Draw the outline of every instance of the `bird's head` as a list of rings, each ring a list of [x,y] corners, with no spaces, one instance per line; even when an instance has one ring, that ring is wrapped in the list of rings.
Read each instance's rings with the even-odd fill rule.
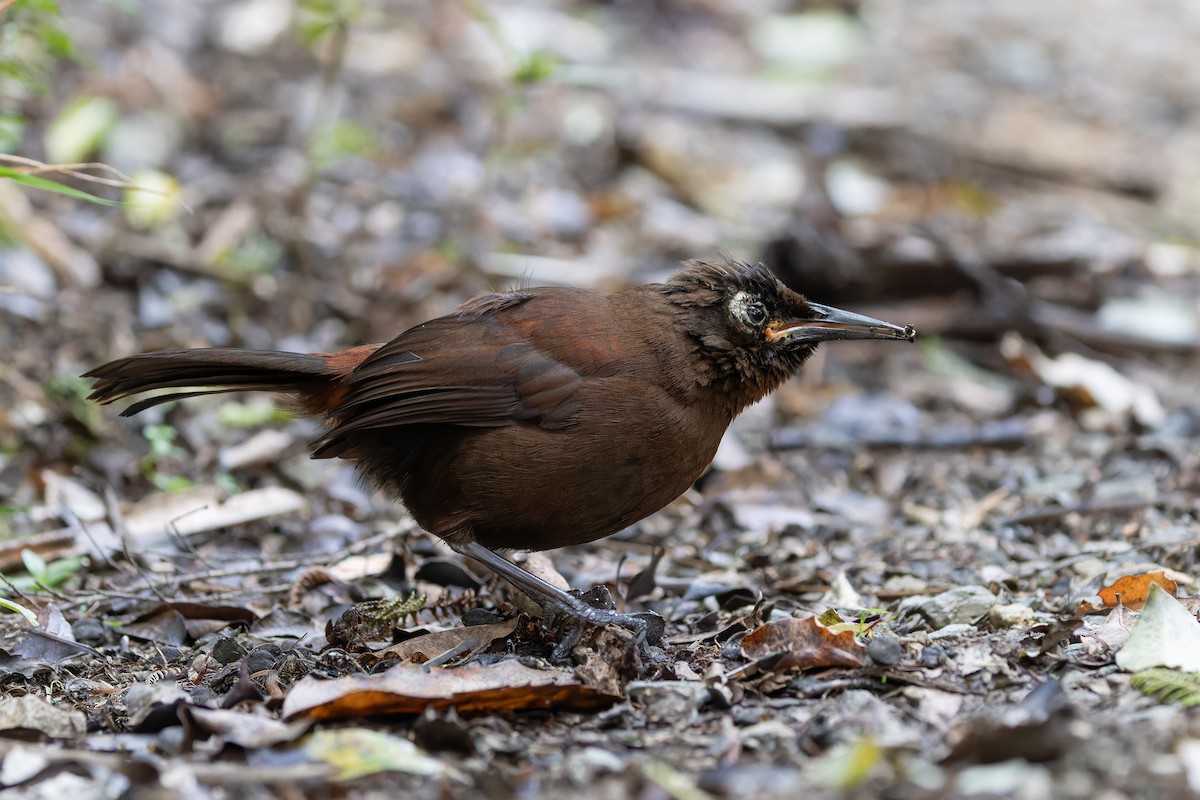
[[[796,372],[821,342],[843,339],[883,339],[913,341],[917,333],[912,326],[898,326],[880,320],[812,302],[779,281],[766,266],[729,261],[722,263],[693,261],[663,286],[670,300],[685,312],[679,316],[685,332],[696,344],[696,351],[712,384],[736,397],[736,410],[768,393]]]

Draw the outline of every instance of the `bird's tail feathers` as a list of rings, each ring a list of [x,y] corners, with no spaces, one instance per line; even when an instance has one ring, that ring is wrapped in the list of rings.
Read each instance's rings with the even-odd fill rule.
[[[217,348],[161,351],[114,360],[83,375],[96,381],[90,399],[108,403],[151,391],[169,389],[185,389],[189,391],[157,395],[140,400],[124,410],[121,416],[130,416],[151,407],[183,398],[208,394],[241,391],[265,391],[292,396],[308,411],[317,413],[331,409],[342,390],[342,380],[356,362],[350,351],[332,354],[310,354],[274,351]]]

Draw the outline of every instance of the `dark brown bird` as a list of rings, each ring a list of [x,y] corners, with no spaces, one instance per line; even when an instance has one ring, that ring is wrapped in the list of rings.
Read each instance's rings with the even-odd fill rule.
[[[192,391],[145,398],[122,412],[127,416],[161,403],[206,393],[257,390],[286,394],[322,423],[326,433],[313,445],[313,456],[349,458],[370,482],[401,498],[418,523],[457,550],[491,567],[540,603],[546,616],[558,609],[597,623],[628,622],[618,615],[593,608],[503,559],[496,550],[540,550],[591,541],[614,533],[661,509],[701,477],[733,417],[795,374],[820,342],[841,339],[915,339],[915,330],[810,302],[781,284],[764,265],[692,262],[666,283],[636,286],[610,294],[567,288],[528,288],[477,297],[448,315],[416,326],[387,343],[316,354],[228,349],[198,349],[157,352],[112,361],[85,374],[97,380],[91,398],[106,403],[153,390],[181,388]]]

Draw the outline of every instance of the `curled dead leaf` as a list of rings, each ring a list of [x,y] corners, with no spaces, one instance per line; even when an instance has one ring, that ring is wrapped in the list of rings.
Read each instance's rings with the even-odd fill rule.
[[[745,636],[742,642],[743,654],[757,661],[773,659],[767,668],[771,671],[778,672],[794,667],[805,669],[834,666],[861,667],[867,663],[865,648],[857,642],[852,631],[847,630],[836,633],[823,625],[813,616],[801,618],[793,617],[766,623]]]
[[[188,716],[196,730],[212,735],[217,735],[224,741],[246,748],[268,747],[294,741],[306,733],[312,722],[304,719],[287,722],[231,709],[215,709],[186,704],[181,707],[182,713]]]
[[[379,660],[396,659],[423,663],[474,640],[472,648],[486,646],[497,639],[505,638],[515,630],[517,618],[509,621],[457,628],[427,633],[411,638],[382,650],[372,652],[372,657]]]
[[[1133,575],[1123,576],[1099,591],[1100,605],[1084,602],[1080,603],[1076,613],[1084,614],[1107,610],[1121,605],[1130,610],[1141,610],[1148,599],[1151,585],[1157,585],[1173,596],[1177,590],[1177,584],[1162,570]]]
[[[399,664],[378,675],[345,677],[333,680],[320,680],[310,676],[294,685],[283,703],[284,718],[306,717],[316,719],[350,718],[382,714],[419,714],[429,707],[440,708],[455,707],[460,713],[499,712],[538,709],[592,711],[608,707],[620,699],[579,682],[571,670],[535,670],[511,659],[491,664],[476,662],[456,668],[431,668],[410,664]]]

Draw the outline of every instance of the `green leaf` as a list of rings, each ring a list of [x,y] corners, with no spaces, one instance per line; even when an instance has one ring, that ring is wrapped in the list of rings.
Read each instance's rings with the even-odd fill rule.
[[[76,574],[85,563],[83,558],[78,556],[59,559],[48,563],[38,554],[27,548],[21,551],[21,557],[28,574],[15,576],[7,579],[7,583],[0,588],[0,595],[7,594],[9,587],[21,592],[35,592],[45,588],[57,587]],[[0,604],[12,610],[17,610],[6,604]]]
[[[299,745],[307,758],[330,765],[335,770],[332,781],[346,781],[383,772],[399,772],[422,776],[435,776],[443,773],[446,769],[440,760],[429,756],[409,740],[381,731],[359,728],[345,728],[333,730],[319,730],[308,735]]]
[[[46,132],[44,144],[48,160],[55,163],[76,163],[84,160],[96,150],[118,119],[118,110],[116,104],[108,98],[83,95],[70,100],[50,124]]]
[[[222,472],[215,475],[213,483],[225,493],[231,495],[239,493],[241,489],[235,477],[228,472]]]
[[[531,84],[543,82],[551,78],[559,66],[559,59],[551,53],[540,51],[536,51],[521,59],[513,76],[514,81],[520,84]]]
[[[837,746],[814,760],[813,771],[818,781],[825,785],[845,791],[849,791],[863,784],[883,760],[883,752],[877,744],[869,738],[862,738],[852,743]]]
[[[43,39],[47,50],[54,56],[58,58],[70,58],[74,56],[75,51],[73,42],[69,36],[61,30],[57,29],[44,30]]]
[[[31,626],[39,626],[36,615],[31,611],[18,603],[0,597],[0,608],[4,608],[22,615]]]
[[[365,4],[359,0],[301,0],[298,9],[297,32],[302,43],[306,46],[312,48],[318,45],[323,39],[334,31],[349,25],[361,18],[365,10]]]
[[[31,549],[26,548],[21,550],[20,554],[24,565],[29,574],[36,579],[40,579],[47,574],[47,563],[40,555]]]
[[[0,114],[0,152],[14,152],[20,144],[22,135],[28,120],[22,115],[13,113]]]
[[[247,235],[236,247],[221,253],[214,260],[214,265],[220,268],[223,274],[240,277],[269,273],[280,261],[284,254],[283,246],[263,231],[254,231]]]
[[[1175,703],[1185,707],[1200,705],[1200,675],[1190,674],[1167,668],[1152,668],[1135,674],[1132,679],[1132,685],[1145,694],[1157,697],[1162,703]]]
[[[12,79],[4,94],[9,98],[36,93],[48,95],[54,70],[62,58],[74,56],[74,48],[70,39],[59,26],[61,14],[56,4],[47,0],[23,0],[0,11],[0,76]]]
[[[183,491],[192,488],[196,485],[194,481],[183,476],[171,476],[154,473],[149,477],[154,486],[161,491],[170,493]]]
[[[818,622],[825,627],[830,627],[834,625],[841,624],[845,621],[836,610],[832,608],[827,608],[818,618]]]
[[[108,206],[121,206],[122,202],[110,200],[36,175],[27,175],[18,170],[0,166],[0,177],[10,179],[19,184],[33,188],[42,189],[92,203]]]
[[[54,560],[47,565],[45,571],[39,578],[39,583],[51,587],[57,587],[79,572],[85,562],[84,557],[74,556]]]
[[[183,456],[183,450],[174,445],[177,433],[173,426],[165,424],[151,424],[143,427],[143,433],[149,445],[149,452],[141,461],[141,474],[158,489],[165,492],[175,492],[191,488],[195,485],[193,481],[185,477],[168,475],[159,471],[159,462],[164,458]]]
[[[143,427],[143,434],[150,446],[150,455],[156,459],[169,457],[178,451],[174,444],[177,432],[173,426],[166,424],[150,424]]]
[[[76,375],[63,374],[51,376],[46,382],[46,390],[50,394],[68,401],[71,413],[93,436],[98,436],[105,430],[106,420],[99,404],[92,402],[87,399],[91,391],[91,384],[89,380]]]
[[[310,159],[317,170],[324,169],[330,166],[338,159],[346,156],[367,154],[378,148],[374,134],[361,125],[347,121],[339,121],[320,129],[313,137],[309,147]]]
[[[218,411],[218,421],[223,426],[241,428],[251,428],[270,423],[276,423],[289,420],[290,416],[286,411],[269,402],[252,402],[248,403],[234,402],[229,402],[221,405]]]

